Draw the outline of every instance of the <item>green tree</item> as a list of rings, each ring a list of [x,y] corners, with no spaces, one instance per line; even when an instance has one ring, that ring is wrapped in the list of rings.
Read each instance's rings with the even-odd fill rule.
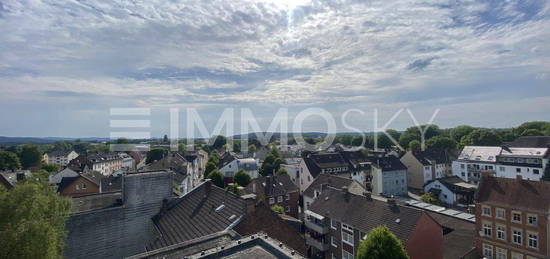
[[[116,144],[128,144],[130,143],[128,139],[124,138],[120,138],[116,140]]]
[[[516,128],[516,134],[520,135],[521,134],[527,130],[531,129],[535,129],[541,131],[539,132],[543,132],[550,127],[550,122],[540,121],[534,121],[530,122],[526,122],[522,124]]]
[[[42,154],[36,145],[24,145],[19,156],[20,161],[21,161],[22,168],[27,169],[34,166],[39,166],[42,159]]]
[[[205,169],[204,177],[205,177],[206,179],[210,172],[211,172],[217,169],[216,163],[215,165],[213,161],[208,161],[210,162],[207,162]]]
[[[468,125],[461,125],[451,129],[450,134],[451,137],[454,141],[459,142],[461,141],[462,137],[463,137],[471,133],[475,128]]]
[[[208,174],[207,179],[211,179],[212,183],[217,186],[221,188],[224,188],[225,186],[224,177],[222,173],[218,170],[216,169],[214,170]]]
[[[16,170],[21,168],[21,164],[18,156],[14,153],[13,152],[0,150],[0,171],[5,170]]]
[[[454,140],[448,137],[444,136],[435,136],[426,141],[426,148],[428,149],[443,150],[451,150],[455,148],[456,148],[457,144]]]
[[[223,147],[227,142],[227,141],[226,137],[219,135],[217,136],[216,136],[212,145],[211,145],[213,149],[218,149]]]
[[[151,149],[147,154],[146,161],[147,164],[153,163],[152,162],[160,160],[165,157],[168,153],[168,150],[167,150],[163,148],[153,148],[155,149]]]
[[[180,152],[184,152],[188,149],[187,148],[186,144],[182,143],[181,143],[179,144],[178,145],[178,151]]]
[[[9,191],[0,185],[0,242],[3,246],[0,250],[0,258],[4,258],[9,259],[14,258],[63,258],[64,239],[66,235],[65,227],[65,222],[71,209],[71,202],[66,198],[60,196],[55,193],[44,183],[29,181],[19,184]]]
[[[64,151],[68,151],[73,150],[73,149],[72,145],[68,142],[64,141],[58,141],[60,142],[55,142],[53,146],[53,150]]]
[[[256,146],[251,144],[251,145],[248,146],[248,151],[250,154],[254,154],[256,151]]]
[[[163,137],[163,143],[168,143],[169,141],[168,136],[165,134]]]
[[[381,226],[373,229],[368,232],[365,240],[360,243],[357,252],[356,259],[384,259],[388,258],[397,259],[407,259],[409,258],[401,241],[385,226]]]
[[[544,134],[541,130],[535,129],[528,129],[524,131],[521,134],[521,136],[543,136]]]
[[[246,187],[252,180],[251,176],[245,171],[241,169],[235,173],[233,181],[240,186]]]
[[[498,135],[493,132],[493,131],[485,129],[476,129],[469,134],[461,138],[460,144],[463,146],[471,145],[482,146],[497,146],[501,144],[501,141]]]
[[[239,196],[241,195],[241,192],[239,188],[240,186],[238,184],[234,183],[230,184],[228,184],[227,189],[229,191],[234,193],[235,194]]]
[[[421,200],[426,203],[442,206],[443,204],[440,200],[433,196],[435,195],[431,194],[433,193],[427,192],[421,196]]]
[[[239,153],[241,152],[241,142],[237,140],[238,141],[233,141],[233,151]]]
[[[412,140],[414,141],[409,142],[409,146],[408,146],[410,151],[420,151],[421,149],[421,145],[420,141],[416,140]]]
[[[276,172],[276,175],[288,175],[288,174],[287,170],[283,168],[279,168]]]
[[[55,173],[60,171],[60,167],[56,164],[42,164],[41,169],[47,171],[49,173]]]
[[[285,212],[285,211],[283,207],[279,205],[274,205],[270,207],[272,208],[271,209],[275,212],[279,214],[283,214],[284,216]]]

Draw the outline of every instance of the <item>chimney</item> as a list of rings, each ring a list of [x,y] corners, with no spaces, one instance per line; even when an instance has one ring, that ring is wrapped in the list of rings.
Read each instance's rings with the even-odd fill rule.
[[[207,179],[205,183],[204,182],[205,186],[205,196],[208,196],[210,194],[212,186],[212,183],[210,179]]]
[[[396,202],[395,199],[391,198],[388,198],[387,200],[387,204],[391,207],[396,206]]]
[[[517,180],[519,181],[523,180],[523,178],[521,174],[517,174],[516,177]]]
[[[252,193],[254,193],[255,195],[256,191],[256,183],[255,180],[252,184]]]
[[[241,197],[245,202],[245,213],[248,214],[249,214],[255,211],[256,205],[256,200],[257,196],[254,194],[245,194],[247,195],[242,195]]]

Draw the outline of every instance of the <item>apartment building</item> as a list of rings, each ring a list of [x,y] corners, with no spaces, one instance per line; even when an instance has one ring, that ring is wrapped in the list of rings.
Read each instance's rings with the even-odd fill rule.
[[[368,195],[364,196],[350,193],[346,187],[339,189],[328,187],[322,193],[305,212],[306,242],[311,258],[341,258],[350,259],[355,258],[360,243],[371,229],[384,225],[401,240],[410,258],[414,259],[427,258],[434,259],[443,258],[443,227],[424,211],[396,204],[395,200],[391,199],[386,202],[373,199]]]
[[[459,177],[466,182],[477,185],[482,175],[494,175],[496,168],[497,156],[500,154],[502,147],[478,146],[465,146],[456,160],[452,162],[452,174]]]
[[[302,160],[300,163],[300,169],[299,184],[300,192],[303,193],[315,179],[321,174],[330,174],[341,175],[351,177],[350,175],[349,164],[343,157],[340,153],[332,152],[322,152],[316,153],[306,152],[302,152]]]
[[[81,155],[74,159],[69,162],[68,167],[75,171],[80,172],[90,170],[99,172],[104,175],[110,175],[114,172],[121,169],[123,165],[123,159],[116,153],[102,152],[97,153],[92,153],[84,155]]]
[[[451,171],[451,160],[447,152],[433,152],[409,151],[399,159],[407,168],[408,173],[407,177],[408,183],[408,187],[413,188],[418,190],[422,189],[425,184],[430,181],[448,176]]]
[[[286,214],[299,219],[299,190],[288,175],[274,175],[272,176],[260,177],[252,180],[252,182],[245,187],[247,192],[255,194],[259,200],[270,206],[278,205],[284,208]]]
[[[72,151],[54,151],[46,153],[44,156],[45,159],[48,164],[55,164],[64,167],[72,160],[78,157],[78,153],[75,153],[77,152],[70,150]]]
[[[501,178],[486,176],[482,178],[476,198],[476,246],[480,255],[489,259],[494,258],[503,259],[508,258],[517,259],[549,258],[549,243],[548,234],[550,230],[549,220],[550,210],[550,182],[524,180],[521,175],[517,175],[517,179]]]
[[[372,179],[371,186],[373,194],[378,195],[386,196],[386,197],[406,194],[408,192],[407,173],[407,168],[396,156],[384,154],[371,158],[372,163],[371,164],[372,168],[371,171]]]
[[[362,195],[368,192],[363,185],[356,181],[348,178],[335,175],[325,174],[321,174],[315,179],[303,193],[303,211],[308,210],[309,206],[320,196],[323,191],[330,187],[338,189],[345,187],[347,187],[349,192],[358,195]]]

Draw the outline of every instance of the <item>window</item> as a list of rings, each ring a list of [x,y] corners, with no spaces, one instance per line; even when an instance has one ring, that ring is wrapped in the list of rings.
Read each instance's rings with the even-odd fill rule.
[[[344,250],[342,250],[342,258],[345,259],[353,259],[353,254],[348,252]]]
[[[76,190],[80,190],[81,188],[80,184],[77,184],[75,187]]]
[[[342,241],[352,246],[354,245],[353,242],[353,235],[346,232],[342,231]]]
[[[483,230],[484,236],[488,237],[492,237],[492,227],[491,223],[483,223]]]
[[[465,177],[465,173],[463,171],[461,174],[462,177]]]
[[[485,216],[491,216],[491,208],[487,206],[483,206],[482,211],[482,215]]]
[[[505,167],[501,166],[500,165],[499,169],[502,173],[503,172],[505,171]]]
[[[533,174],[537,174],[538,175],[539,174],[539,170],[537,169],[533,169]]]
[[[522,231],[517,229],[515,229],[513,230],[512,239],[513,243],[516,244],[521,245],[522,243]]]
[[[278,195],[277,200],[278,203],[283,202],[283,196],[279,196]]]
[[[493,258],[493,250],[492,246],[487,244],[483,244],[483,256],[489,259]]]
[[[497,208],[496,211],[496,218],[503,219],[505,219],[505,210],[500,208]]]
[[[332,219],[331,220],[331,228],[336,230],[337,228],[337,221]]]
[[[286,212],[290,212],[290,206],[286,206]]]
[[[507,257],[507,251],[506,249],[498,248],[497,246],[496,251],[496,258],[499,259],[506,259]]]
[[[464,164],[460,164],[460,168],[463,169],[465,168],[465,165]]]
[[[528,235],[528,246],[529,248],[538,249],[538,234],[536,233],[529,232]]]
[[[521,213],[519,212],[512,212],[512,217],[511,221],[513,222],[520,223],[521,221]]]
[[[270,197],[269,200],[269,204],[274,204],[275,203],[275,199],[272,197]]]
[[[290,194],[286,194],[286,200],[290,200]]]
[[[519,173],[521,173],[521,168],[516,168],[516,172]]]
[[[506,228],[504,226],[500,225],[496,227],[496,231],[497,235],[496,238],[502,240],[506,240]]]
[[[87,187],[85,183],[82,184],[82,188],[84,191]]]
[[[337,245],[336,241],[335,241],[333,236],[331,236],[331,244],[333,247],[337,247]]]
[[[537,217],[536,215],[528,215],[528,224],[532,226],[537,226],[538,222]]]

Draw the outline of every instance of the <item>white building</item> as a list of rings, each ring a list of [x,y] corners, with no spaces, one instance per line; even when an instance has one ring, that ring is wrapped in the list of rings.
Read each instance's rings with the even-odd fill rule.
[[[376,157],[372,159],[372,171],[371,169],[372,180],[371,184],[372,192],[375,195],[389,196],[402,195],[408,193],[407,182],[407,168],[397,157],[390,155],[380,157]]]
[[[50,164],[55,164],[64,167],[72,160],[79,156],[78,155],[75,151],[51,151],[53,152],[49,152],[43,157],[47,157],[47,163]]]
[[[285,164],[281,164],[281,168],[285,169],[290,177],[290,178],[295,185],[299,186],[300,168],[300,163],[298,162],[299,163]]]
[[[122,160],[122,168],[129,169],[134,169],[135,167],[135,161],[131,156],[126,153],[119,153],[119,155]]]
[[[549,148],[527,148],[511,147],[509,148],[502,148],[501,152],[497,157],[497,161],[496,176],[506,178],[515,178],[519,175],[521,175],[523,179],[530,180],[540,180],[544,173],[545,168],[548,166],[548,162]]]
[[[424,191],[432,193],[433,195],[441,201],[449,205],[460,205],[464,206],[466,205],[473,204],[475,191],[477,189],[476,185],[470,184],[465,182],[457,176],[451,176],[438,179],[431,181],[424,186]]]
[[[220,167],[220,172],[223,173],[225,178],[232,179],[235,173],[240,170],[244,170],[246,172],[250,175],[252,179],[258,178],[259,172],[259,163],[257,159],[251,158],[244,158],[240,159],[234,159],[227,163],[221,168]]]
[[[466,182],[478,185],[482,173],[487,174],[494,174],[496,166],[496,157],[500,154],[502,147],[480,146],[467,146],[464,147],[457,160],[452,162],[452,174],[459,177]]]

